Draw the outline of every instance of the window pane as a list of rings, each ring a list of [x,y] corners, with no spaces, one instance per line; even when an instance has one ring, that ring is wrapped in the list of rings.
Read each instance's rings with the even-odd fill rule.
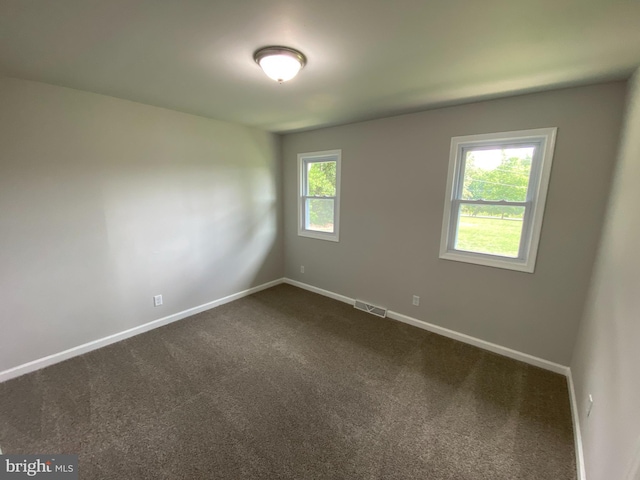
[[[309,162],[306,164],[307,170],[307,190],[306,195],[311,196],[336,196],[336,161],[328,161],[326,162]]]
[[[505,206],[461,204],[458,220],[456,241],[454,248],[458,250],[517,258],[519,253],[519,247],[522,234],[525,207],[513,206]]]
[[[334,199],[306,199],[306,206],[305,211],[306,215],[305,222],[305,229],[309,230],[334,233]]]
[[[513,148],[479,149],[466,150],[462,194],[461,199],[468,200],[484,200],[497,201],[501,200],[522,202],[526,200],[527,191],[531,169],[531,164],[535,146],[525,146]]]

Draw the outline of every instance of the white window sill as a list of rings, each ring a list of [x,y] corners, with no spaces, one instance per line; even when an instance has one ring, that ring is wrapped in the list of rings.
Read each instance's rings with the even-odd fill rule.
[[[525,262],[519,259],[511,259],[495,256],[483,254],[477,254],[469,252],[455,251],[448,251],[440,254],[441,259],[449,260],[486,266],[523,272],[528,273],[533,273],[535,268],[535,259]]]
[[[339,242],[339,237],[337,233],[326,233],[314,231],[304,230],[300,230],[302,231],[298,231],[298,236],[316,239],[330,241],[335,242]]]

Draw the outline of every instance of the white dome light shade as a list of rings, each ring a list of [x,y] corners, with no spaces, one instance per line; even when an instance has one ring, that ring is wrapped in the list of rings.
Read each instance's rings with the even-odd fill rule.
[[[257,51],[254,55],[254,59],[261,67],[267,76],[281,83],[289,80],[296,76],[306,62],[306,58],[302,53],[287,47],[267,47]]]
[[[298,60],[289,56],[281,55],[271,55],[273,56],[268,56],[261,59],[259,64],[267,76],[279,82],[283,82],[295,77],[301,68],[301,65]]]

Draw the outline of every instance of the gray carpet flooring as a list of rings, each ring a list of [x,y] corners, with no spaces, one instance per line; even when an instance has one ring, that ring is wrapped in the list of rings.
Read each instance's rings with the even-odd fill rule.
[[[434,479],[486,480],[510,479],[560,480],[576,478],[571,415],[565,378],[401,323],[363,313],[347,305],[285,284],[33,373],[0,384],[0,445],[5,453],[78,453],[80,479]]]

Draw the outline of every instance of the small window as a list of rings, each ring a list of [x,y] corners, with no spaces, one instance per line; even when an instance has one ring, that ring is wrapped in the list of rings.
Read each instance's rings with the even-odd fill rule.
[[[458,137],[452,138],[447,189],[442,232],[440,258],[532,273],[534,271],[557,128],[545,128],[532,130]]]
[[[333,241],[339,241],[339,205],[341,149],[321,152],[298,154],[299,180],[300,184],[299,191],[299,219],[298,234],[302,236]]]

